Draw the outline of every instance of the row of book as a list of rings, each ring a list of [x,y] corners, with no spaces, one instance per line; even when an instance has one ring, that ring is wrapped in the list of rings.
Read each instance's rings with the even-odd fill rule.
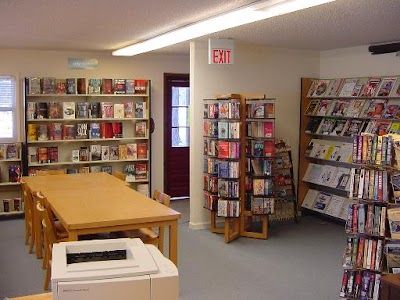
[[[353,162],[353,144],[351,143],[332,141],[328,140],[316,139],[312,139],[309,143],[305,152],[305,156],[307,157],[326,160],[332,161],[349,163]]]
[[[131,144],[111,145],[104,145],[94,144],[87,147],[80,147],[80,149],[75,149],[71,150],[71,162],[94,161],[123,160],[148,159],[148,147],[147,143],[129,143]],[[57,146],[39,147],[30,146],[28,149],[28,161],[30,164],[55,163],[59,163],[59,152]]]
[[[274,161],[270,158],[246,158],[246,172],[252,174],[256,176],[271,176],[274,163]]]
[[[218,195],[207,192],[204,192],[203,195],[203,207],[209,210],[216,211],[218,210],[218,199],[219,199]]]
[[[115,118],[119,119],[128,118],[147,118],[147,113],[146,102],[126,102],[122,103],[106,102],[75,102],[71,101],[65,102],[54,101],[50,102],[30,102],[27,103],[27,120],[48,119],[62,119],[69,120],[73,119],[104,118]]]
[[[220,217],[239,217],[240,215],[240,201],[233,200],[219,199],[218,200],[217,215]]]
[[[240,194],[239,193],[239,186],[241,184],[237,181],[228,180],[224,179],[218,179],[218,196],[222,198],[239,198]]]
[[[0,160],[14,159],[18,159],[20,154],[20,150],[18,145],[15,143],[9,143],[7,144],[0,144]]]
[[[120,79],[98,78],[92,78],[88,79],[84,78],[73,78],[59,79],[52,77],[30,77],[26,79],[27,88],[27,92],[29,95],[48,94],[145,94],[147,90],[148,81],[143,79]]]
[[[255,197],[251,197],[251,210],[253,214],[258,215],[269,215],[274,213],[275,209],[275,199],[273,198]]]
[[[259,158],[264,157],[274,157],[275,153],[275,144],[274,140],[270,139],[272,140],[246,140],[246,156],[259,157]]]
[[[393,137],[389,135],[380,136],[372,134],[364,133],[360,135],[355,135],[353,138],[353,163],[365,164],[384,165],[391,166],[393,165],[394,155],[393,146],[398,143],[393,141]]]
[[[350,173],[349,196],[357,199],[361,199],[379,202],[388,202],[390,191],[389,184],[391,183],[389,171],[385,170],[364,168],[351,168]]]
[[[23,212],[24,210],[24,203],[22,198],[18,197],[14,198],[10,198],[4,199],[1,200],[0,212]]]
[[[304,181],[319,185],[333,188],[346,191],[349,191],[350,187],[350,169],[336,166],[311,163],[309,163],[308,167],[302,179]]]
[[[222,122],[208,121],[204,121],[203,134],[204,137],[216,138],[221,139],[236,139],[240,138],[240,122]]]
[[[148,164],[145,162],[136,162],[134,163],[125,165],[124,168],[124,174],[126,174],[126,181],[128,182],[132,182],[138,180],[147,180],[148,178]]]
[[[379,135],[394,134],[400,133],[400,122],[387,120],[370,120],[352,119],[348,119],[329,117],[311,117],[306,126],[305,133],[322,135],[335,136],[352,137],[357,134],[368,133]]]
[[[217,103],[212,103],[204,104],[204,118],[215,119],[240,119],[240,103],[238,102],[228,102],[221,100],[221,102]]]
[[[353,78],[322,79],[313,81],[306,97],[400,97],[400,81],[398,77],[392,76],[390,77],[375,77]]]
[[[207,192],[217,194],[218,192],[218,177],[215,175],[205,174],[203,175],[204,181],[203,190]]]
[[[273,182],[272,178],[253,178],[252,183],[252,187],[253,195],[255,196],[259,196],[272,197],[274,194]]]
[[[366,271],[344,270],[339,296],[345,298],[349,299],[372,300],[378,300],[380,297],[380,286],[381,274],[374,273],[370,271]]]
[[[343,267],[347,269],[363,269],[380,272],[382,269],[383,247],[383,239],[376,239],[361,237],[348,237],[347,240],[345,251],[343,259]]]
[[[270,120],[271,121],[254,121],[248,122],[246,123],[247,127],[247,137],[264,138],[273,138],[274,136],[274,121]]]
[[[82,166],[78,168],[66,168],[65,171],[66,174],[91,173],[95,173],[106,172],[104,173],[112,174],[112,166],[108,165],[93,165],[91,166]],[[39,170],[49,170],[47,169],[32,167],[28,167],[28,176],[36,176],[36,171]]]
[[[341,219],[346,221],[348,217],[348,208],[349,204],[355,202],[347,197],[344,197],[313,189],[309,189],[301,205],[304,208],[331,216],[337,218]]]
[[[351,118],[374,119],[400,119],[400,111],[399,113],[400,104],[398,100],[378,99],[373,99],[369,100],[363,99],[339,99],[335,100],[329,99],[320,99],[322,100],[311,99],[304,115],[315,116],[327,116]]]
[[[348,206],[348,215],[346,223],[346,233],[351,234],[361,234],[384,237],[386,229],[386,219],[387,207],[372,204],[360,203],[355,203]]]
[[[39,124],[33,123],[28,124],[27,129],[27,136],[28,142],[41,141],[56,141],[65,140],[88,139],[123,138],[123,122],[94,122],[88,123],[86,122],[74,124],[66,124],[53,122],[51,123],[43,123]],[[133,130],[134,137],[146,137],[147,133],[147,125],[146,121],[136,121]]]
[[[268,100],[270,101],[260,99],[260,101],[256,101],[252,103],[247,103],[246,106],[247,110],[246,117],[250,119],[256,118],[254,119],[261,118],[263,119],[268,118],[274,118],[275,116],[275,104],[273,100]]]

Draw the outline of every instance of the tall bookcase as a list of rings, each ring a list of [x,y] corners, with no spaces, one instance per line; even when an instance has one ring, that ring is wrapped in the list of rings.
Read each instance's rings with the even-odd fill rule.
[[[34,175],[37,169],[65,169],[67,173],[86,172],[122,172],[127,174],[127,179],[133,187],[145,193],[149,193],[151,164],[150,159],[151,142],[150,133],[150,96],[151,84],[149,80],[72,78],[64,79],[30,77],[24,80],[26,148],[24,152],[25,174]]]
[[[21,162],[21,143],[1,143],[0,146],[0,216],[9,216],[22,214],[24,208],[21,196],[21,191],[19,179],[20,179],[22,167]]]
[[[274,158],[275,108],[274,99],[269,99],[262,95],[230,95],[222,98],[204,99],[204,207],[210,210],[211,220],[211,231],[215,233],[223,233],[225,237],[225,242],[229,242],[240,236],[266,239],[268,234],[268,214],[273,213],[274,205],[274,195],[272,175],[272,166]]]
[[[303,80],[300,153],[307,157],[300,160],[299,177],[304,179],[299,185],[299,198],[303,208],[346,221],[346,231],[347,239],[343,259],[343,276],[339,296],[348,299],[379,299],[380,280],[383,273],[393,273],[395,267],[400,268],[398,253],[400,247],[398,222],[400,221],[399,181],[400,175],[399,161],[400,95],[400,76],[383,77]],[[337,186],[332,186],[325,175],[330,169]],[[328,184],[321,184],[321,180],[325,180]],[[342,198],[337,194],[343,191]]]

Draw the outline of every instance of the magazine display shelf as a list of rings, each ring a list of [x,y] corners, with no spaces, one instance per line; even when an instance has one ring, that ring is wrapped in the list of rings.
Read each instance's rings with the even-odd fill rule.
[[[347,239],[343,259],[343,276],[339,296],[346,299],[379,299],[381,274],[392,273],[399,269],[400,229],[399,225],[400,217],[399,201],[400,191],[400,175],[398,151],[394,151],[400,144],[399,134],[400,122],[400,76],[362,78],[302,80],[302,87],[300,150],[301,155],[305,155],[305,159],[300,159],[299,178],[303,179],[299,184],[299,200],[303,209],[311,210],[346,221],[346,231]],[[334,191],[339,186],[309,185],[311,170],[322,169],[317,183],[321,184],[328,168],[343,168],[350,171],[342,172],[348,179],[342,195]],[[324,103],[332,105],[322,113],[319,107]],[[317,171],[311,177],[319,176]]]
[[[128,81],[123,85],[117,83],[118,79],[73,79],[76,86],[78,80],[84,81],[83,91],[79,91],[79,87],[75,86],[72,93],[68,94],[68,79],[56,80],[56,85],[52,93],[44,93],[43,81],[48,78],[36,78],[32,77],[24,80],[25,125],[26,147],[24,151],[24,169],[25,175],[34,175],[37,169],[65,169],[67,173],[86,172],[122,172],[129,175],[131,187],[137,189],[140,184],[142,189],[150,191],[151,166],[150,99],[151,84],[149,80],[139,80],[145,83],[139,92],[135,90],[132,82],[132,91],[124,93],[124,88],[128,89]],[[66,86],[62,91],[57,90],[59,80]],[[106,80],[110,90],[103,94]],[[41,83],[39,88],[34,80]],[[93,82],[99,83],[95,88]]]

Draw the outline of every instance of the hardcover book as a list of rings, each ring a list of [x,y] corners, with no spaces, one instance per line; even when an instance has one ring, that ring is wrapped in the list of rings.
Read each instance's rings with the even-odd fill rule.
[[[134,111],[133,104],[134,106],[133,102],[125,102],[124,105],[124,118],[133,118],[134,116]]]
[[[67,78],[66,81],[66,93],[69,94],[77,94],[77,83],[76,78]]]
[[[144,102],[136,102],[135,105],[135,118],[145,118],[146,103]]]
[[[36,113],[37,119],[47,119],[48,117],[48,103],[46,102],[38,102],[36,105],[37,111]]]
[[[119,152],[118,145],[110,145],[109,148],[109,153],[110,151],[109,158],[111,160],[118,160],[119,158]]]
[[[133,143],[125,145],[127,146],[127,159],[129,159],[133,160],[137,159],[137,145],[136,143]]]
[[[114,117],[115,118],[124,118],[125,113],[124,112],[124,104],[122,103],[116,103],[113,105],[114,111],[113,113]]]
[[[98,102],[91,102],[90,105],[90,118],[100,118],[100,103]]]
[[[88,147],[80,147],[79,152],[79,161],[88,161],[89,159],[89,151]]]
[[[109,150],[110,152],[109,146],[103,145],[101,147],[101,160],[109,160],[110,156]]]
[[[63,118],[66,119],[75,119],[75,102],[63,102]]]
[[[101,138],[101,134],[100,123],[90,123],[89,128],[90,126],[89,135],[90,139],[97,139]]]
[[[112,102],[102,102],[100,103],[101,109],[101,117],[104,118],[112,118],[114,117],[114,113],[113,104]]]
[[[56,79],[52,77],[43,77],[45,78],[41,78],[41,89],[43,94],[55,94],[56,92]]]
[[[48,125],[46,124],[38,124],[37,129],[38,127],[37,137],[38,141],[47,141],[49,139],[48,130]]]
[[[101,154],[102,150],[101,149],[101,145],[93,144],[91,145],[90,146],[90,160],[93,161],[97,161],[101,160]]]
[[[145,121],[140,121],[135,123],[135,136],[138,137],[144,137],[146,136],[147,126]]]
[[[147,143],[137,143],[137,159],[147,159],[148,155],[147,156],[148,152]]]
[[[92,79],[88,79],[88,94],[100,94],[101,92],[101,84],[102,80],[97,78],[94,79],[90,78]]]
[[[41,81],[39,77],[29,77],[28,80],[28,94],[31,95],[41,94]]]
[[[61,103],[59,102],[49,102],[48,105],[48,118],[51,119],[62,119],[63,117],[63,107]]]
[[[127,79],[125,80],[126,88],[126,94],[134,94],[135,92],[135,83],[133,79]]]
[[[51,123],[49,124],[50,132],[50,140],[62,140],[63,127],[62,123]]]
[[[77,102],[76,107],[76,118],[78,119],[89,118],[89,103],[87,102]]]
[[[71,140],[75,139],[76,134],[76,130],[75,125],[71,124],[64,124],[63,129],[63,140]]]
[[[125,79],[114,79],[114,94],[126,94],[126,83]]]
[[[135,94],[146,94],[147,90],[147,80],[143,79],[137,79],[133,82],[135,82]]]
[[[77,123],[76,132],[76,139],[88,139],[89,137],[89,132],[88,123]]]
[[[66,88],[67,88],[66,84],[66,80],[64,79],[56,79],[55,83],[56,87],[55,86],[56,90],[56,94],[66,94]]]
[[[314,99],[312,100],[311,100],[305,112],[305,115],[314,115],[319,105],[319,100]]]
[[[80,94],[85,94],[87,93],[86,82],[86,78],[77,78],[77,93]]]
[[[101,87],[102,94],[112,94],[113,92],[113,84],[112,79],[107,79],[103,78],[102,81],[102,89]]]
[[[119,148],[119,159],[122,160],[126,160],[128,157],[128,153],[127,155],[128,149],[127,145],[120,145],[118,146]]]

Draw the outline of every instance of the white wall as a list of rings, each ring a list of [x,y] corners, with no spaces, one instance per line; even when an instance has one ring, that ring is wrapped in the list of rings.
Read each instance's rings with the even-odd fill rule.
[[[208,227],[210,220],[210,213],[203,208],[203,114],[203,99],[211,97],[217,94],[232,93],[258,93],[277,98],[276,105],[276,136],[288,138],[293,150],[294,166],[297,171],[299,131],[300,87],[302,77],[319,77],[319,52],[299,51],[251,46],[236,45],[235,54],[235,63],[231,65],[208,65],[207,43],[192,43],[190,57],[191,115],[190,194],[190,227],[196,229]]]
[[[321,51],[320,74],[320,78],[340,78],[377,76],[400,75],[400,57],[396,57],[394,53],[378,55],[371,55],[368,50],[368,46],[361,46],[357,47],[345,48],[326,51]]]
[[[139,78],[150,79],[152,82],[152,104],[151,106],[152,116],[155,122],[155,131],[152,136],[152,188],[163,189],[163,148],[164,144],[163,139],[163,73],[189,73],[189,55],[161,55],[149,54],[132,57],[112,57],[111,53],[83,52],[45,51],[0,50],[0,75],[12,75],[17,77],[19,84],[24,77],[35,76],[43,77],[47,76],[51,76],[59,78],[76,77],[95,78]],[[99,62],[98,68],[94,70],[69,70],[67,67],[67,57],[93,58],[97,58]],[[19,88],[18,99],[22,107],[22,99],[21,92],[22,88]]]

